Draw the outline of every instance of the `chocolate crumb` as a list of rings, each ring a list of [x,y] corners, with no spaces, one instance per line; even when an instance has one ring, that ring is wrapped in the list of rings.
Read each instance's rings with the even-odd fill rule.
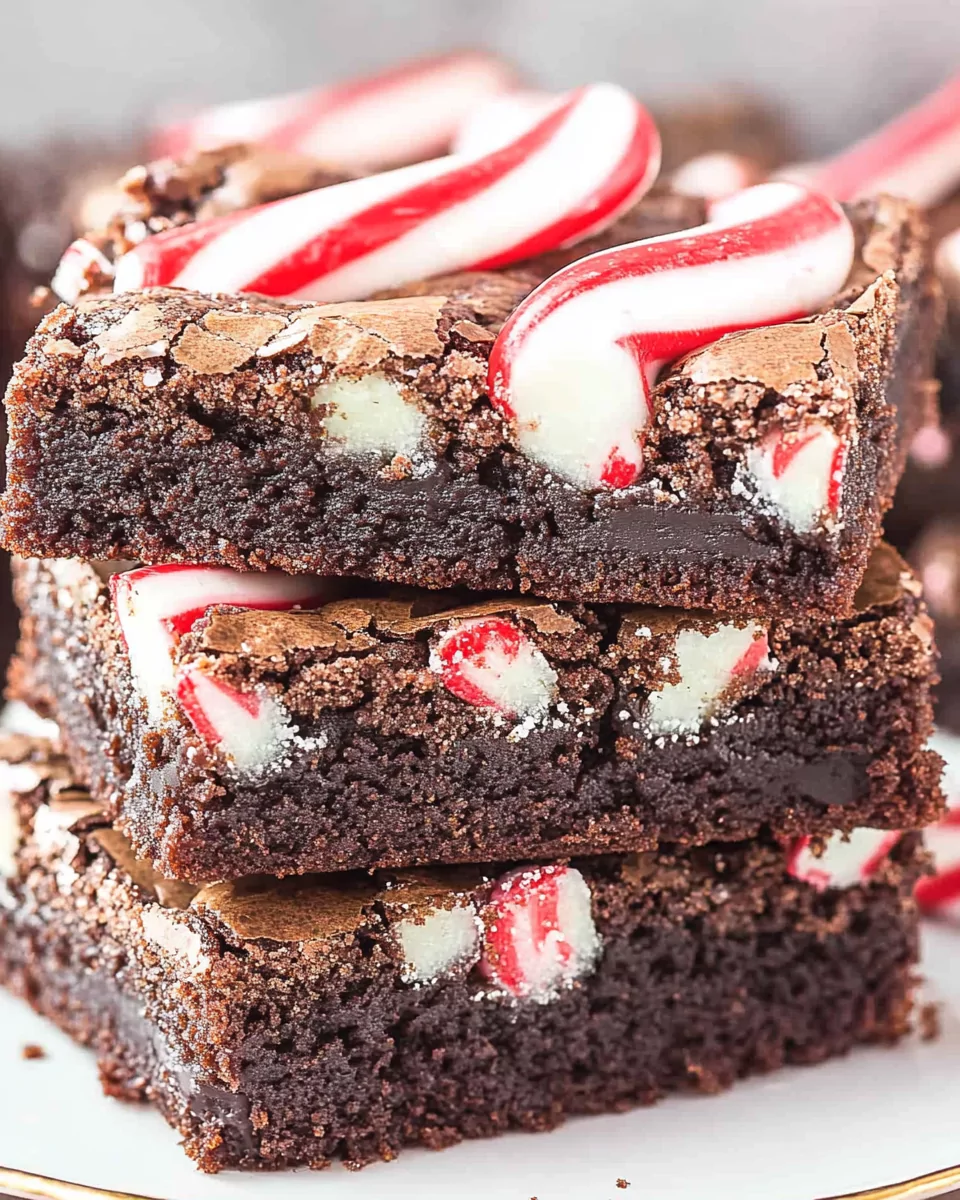
[[[921,1007],[919,1013],[919,1028],[920,1036],[923,1041],[929,1041],[936,1040],[940,1035],[941,1030],[940,1013],[940,1005],[936,1003],[928,1003]]]
[[[21,1054],[24,1060],[35,1060],[47,1058],[46,1052],[42,1046],[34,1043],[29,1043],[23,1046]]]

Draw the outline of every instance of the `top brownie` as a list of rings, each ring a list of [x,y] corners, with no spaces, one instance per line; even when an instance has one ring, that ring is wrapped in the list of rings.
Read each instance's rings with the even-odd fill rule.
[[[11,427],[4,515],[6,545],[24,555],[222,563],[235,567],[356,576],[438,588],[517,589],[559,599],[662,604],[767,613],[848,613],[902,468],[905,445],[925,417],[938,305],[922,221],[908,204],[882,197],[851,209],[858,249],[849,283],[827,310],[806,320],[727,336],[668,368],[657,385],[641,477],[622,491],[587,491],[559,480],[518,451],[509,423],[490,405],[486,391],[487,360],[497,328],[529,290],[559,265],[558,255],[502,273],[472,274],[412,286],[409,294],[350,304],[322,305],[164,290],[90,298],[49,315],[33,338],[6,396]],[[608,244],[690,226],[697,208],[668,195],[650,199],[604,237]]]

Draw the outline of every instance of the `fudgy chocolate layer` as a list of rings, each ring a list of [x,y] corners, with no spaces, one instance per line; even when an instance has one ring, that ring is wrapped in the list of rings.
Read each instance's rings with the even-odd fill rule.
[[[788,875],[782,848],[762,843],[585,860],[555,870],[578,903],[576,927],[562,903],[551,935],[581,956],[576,971],[566,959],[555,986],[524,998],[501,984],[516,964],[489,956],[504,936],[503,881],[448,872],[390,877],[317,877],[280,884],[263,880],[201,887],[169,884],[144,868],[40,754],[20,748],[19,767],[33,763],[45,777],[16,797],[21,831],[0,883],[0,980],[97,1053],[103,1085],[111,1095],[156,1103],[202,1169],[320,1167],[337,1158],[357,1166],[417,1143],[437,1147],[514,1128],[546,1130],[574,1113],[622,1110],[677,1090],[717,1091],[747,1074],[842,1053],[860,1041],[892,1041],[906,1032],[918,935],[911,889],[921,865],[915,839],[902,839],[870,883],[821,891]],[[417,975],[428,939],[454,912],[475,912],[474,950]],[[537,888],[547,876],[534,872],[525,877]],[[551,950],[548,938],[530,960]]]
[[[174,654],[177,677],[204,680],[247,703],[232,709],[220,742],[186,704],[169,695],[161,716],[147,714],[105,581],[90,565],[32,560],[18,567],[23,636],[13,693],[57,719],[76,770],[144,855],[168,876],[189,878],[533,858],[652,848],[662,841],[740,840],[767,830],[781,835],[820,834],[857,827],[916,828],[936,819],[941,810],[940,759],[924,747],[932,728],[933,644],[918,585],[892,549],[880,548],[859,594],[857,614],[844,620],[755,622],[672,610],[614,610],[501,599],[463,606],[437,593],[340,599],[310,614],[212,609],[180,641]],[[510,715],[495,706],[497,685],[510,687],[510,663],[488,697],[458,690],[456,637],[478,624],[493,637],[519,638],[535,707]],[[249,757],[249,743],[263,735],[245,714],[259,705],[270,725],[261,757]],[[231,753],[229,722],[240,722],[239,743]],[[514,686],[510,702],[523,707],[529,699]]]
[[[915,213],[902,203],[885,199],[856,209],[859,253],[849,287],[831,311],[805,322],[730,336],[670,369],[659,384],[639,484],[620,491],[589,492],[560,481],[515,449],[510,425],[486,399],[486,372],[493,331],[528,290],[561,262],[556,256],[508,273],[430,282],[410,297],[339,306],[286,306],[274,302],[161,291],[89,300],[51,315],[39,330],[6,398],[12,426],[5,522],[7,544],[24,554],[224,563],[243,568],[354,575],[422,586],[517,589],[569,600],[632,601],[738,611],[843,613],[849,610],[902,466],[905,443],[921,419],[935,336],[937,295],[927,261],[924,228]],[[826,422],[847,446],[839,519],[802,533],[745,492],[738,473],[744,453],[773,427],[795,432],[809,418]],[[340,445],[336,437],[338,405],[356,402],[356,384],[373,379],[421,430],[413,455]],[[605,236],[606,243],[684,227],[694,211],[677,197],[656,197]]]

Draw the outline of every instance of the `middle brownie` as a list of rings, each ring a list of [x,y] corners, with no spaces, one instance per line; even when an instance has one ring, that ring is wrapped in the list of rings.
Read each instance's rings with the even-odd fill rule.
[[[119,575],[97,567],[74,560],[22,560],[16,565],[18,601],[24,616],[20,656],[12,675],[12,693],[57,719],[74,768],[144,856],[169,878],[211,878],[631,851],[670,842],[746,839],[765,829],[778,835],[821,834],[863,826],[910,828],[933,821],[940,811],[939,758],[923,747],[931,730],[932,643],[918,584],[894,551],[883,545],[874,554],[852,617],[825,623],[805,617],[768,621],[674,610],[576,606],[505,597],[464,604],[448,593],[394,592],[331,599],[312,611],[254,611],[184,599],[159,619],[155,636],[120,619],[138,578],[175,592],[205,568],[164,568]],[[216,572],[241,588],[272,577]]]

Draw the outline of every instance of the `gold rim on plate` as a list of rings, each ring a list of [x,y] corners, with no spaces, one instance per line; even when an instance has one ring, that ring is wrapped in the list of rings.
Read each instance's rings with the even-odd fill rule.
[[[156,1197],[146,1197],[125,1192],[107,1191],[78,1184],[0,1167],[0,1191],[20,1200],[162,1200]],[[942,1196],[951,1188],[960,1188],[960,1164],[898,1183],[825,1198],[822,1200],[931,1200],[935,1197]]]

